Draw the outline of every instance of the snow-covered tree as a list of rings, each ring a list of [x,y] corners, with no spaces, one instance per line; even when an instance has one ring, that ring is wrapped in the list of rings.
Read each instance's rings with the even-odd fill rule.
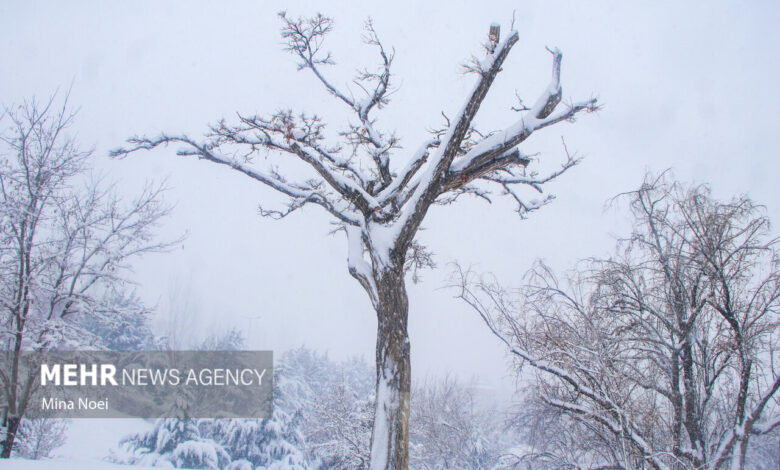
[[[413,388],[410,424],[410,466],[416,470],[429,470],[455,468],[466,470],[475,470],[492,468],[497,462],[503,450],[505,438],[508,434],[503,428],[503,415],[479,403],[474,388],[446,375],[443,379],[427,381]]]
[[[766,445],[766,438],[753,453],[750,444],[758,437],[776,436],[780,421],[780,362],[777,330],[780,325],[780,259],[776,250],[780,239],[770,237],[769,221],[760,207],[743,195],[725,203],[713,198],[707,186],[683,186],[665,175],[647,178],[639,189],[626,194],[634,225],[630,236],[620,241],[615,256],[590,260],[563,279],[541,263],[530,272],[528,285],[510,292],[491,280],[478,280],[466,272],[460,278],[461,297],[477,311],[492,332],[506,344],[520,366],[529,365],[537,374],[524,419],[543,430],[536,443],[538,452],[557,454],[561,461],[583,465],[611,465],[615,468],[689,469],[760,468],[758,459]]]
[[[302,403],[303,419],[302,427],[308,452],[319,460],[324,468],[340,468],[346,470],[363,470],[368,469],[371,431],[373,420],[373,406],[374,374],[372,368],[361,359],[355,358],[340,362],[331,361],[325,356],[300,349],[284,355],[286,365],[298,362],[310,363],[312,358],[317,363],[318,381],[310,381],[307,401]],[[316,367],[286,367],[291,376],[294,369],[300,379],[306,380],[306,371]]]
[[[92,348],[103,346],[100,329],[115,322],[124,322],[134,315],[142,313],[135,302],[115,303],[128,284],[129,260],[134,256],[165,249],[170,245],[153,240],[153,228],[168,210],[161,202],[162,186],[149,186],[133,201],[122,201],[98,180],[89,177],[91,152],[80,150],[76,142],[66,134],[75,116],[67,110],[67,98],[58,109],[54,97],[42,105],[35,100],[6,108],[0,119],[0,222],[0,321],[4,327],[0,332],[4,355],[4,366],[0,370],[2,401],[2,459],[10,456],[20,421],[24,416],[32,392],[33,374],[25,375],[20,366],[20,353],[25,350],[76,349],[88,345]]]
[[[201,469],[223,469],[230,461],[229,456],[220,445],[210,439],[202,438],[196,420],[184,417],[178,418],[166,418],[157,420],[153,429],[147,432],[129,436],[120,442],[129,452],[129,456],[122,462],[135,465]]]
[[[322,15],[296,20],[281,12],[282,34],[287,50],[298,59],[298,68],[309,70],[329,94],[353,113],[354,121],[332,133],[341,137],[339,142],[328,141],[325,122],[317,115],[284,111],[269,115],[240,115],[237,124],[219,120],[202,140],[183,135],[163,134],[153,138],[135,137],[128,140],[129,146],[112,152],[116,157],[166,144],[181,144],[178,154],[229,168],[287,196],[288,206],[280,209],[262,208],[262,215],[281,218],[307,205],[320,206],[342,227],[347,240],[347,264],[349,272],[367,292],[378,319],[376,362],[376,397],[370,469],[376,470],[408,468],[408,427],[411,372],[407,326],[408,304],[405,282],[406,272],[430,264],[430,252],[414,239],[432,204],[450,204],[463,195],[479,196],[489,202],[491,187],[515,200],[521,217],[547,203],[552,196],[528,197],[519,188],[542,192],[542,186],[576,164],[576,159],[568,158],[559,170],[544,176],[531,169],[535,160],[518,149],[534,132],[564,121],[572,121],[579,113],[596,110],[596,99],[564,104],[558,111],[562,98],[560,77],[562,53],[552,48],[552,80],[532,106],[515,106],[519,114],[505,128],[489,133],[474,128],[474,119],[499,72],[507,68],[506,60],[520,35],[513,30],[501,41],[498,24],[491,26],[483,58],[472,60],[464,69],[476,77],[472,91],[441,128],[433,131],[431,137],[411,152],[402,152],[399,137],[378,127],[376,112],[389,103],[394,52],[384,47],[371,21],[367,22],[364,41],[378,52],[380,63],[377,70],[363,70],[355,79],[363,95],[338,87],[326,77],[326,68],[334,63],[332,55],[324,50],[324,40],[333,27],[333,20]],[[289,177],[291,158],[303,164],[311,174],[301,177]]]
[[[121,440],[120,445],[128,452],[125,457],[113,455],[112,460],[122,463],[137,465],[200,469],[223,469],[231,462],[231,458],[221,444],[212,439],[209,432],[201,424],[202,420],[191,418],[190,409],[195,399],[186,388],[182,388],[173,401],[168,418],[157,419],[152,430],[127,436]]]
[[[305,423],[306,442],[310,452],[322,461],[324,468],[338,468],[346,470],[368,470],[371,429],[373,420],[373,401],[370,394],[360,395],[345,382],[341,380],[326,388],[323,394],[319,395],[308,411]]]
[[[306,454],[302,430],[300,413],[291,413],[280,407],[275,407],[272,418],[264,419],[228,419],[204,420],[203,424],[209,435],[223,446],[235,462],[248,462],[255,468],[271,470],[307,470],[317,467]],[[280,399],[277,392],[275,399]]]
[[[13,454],[23,458],[33,460],[47,458],[51,457],[52,452],[63,445],[66,441],[66,434],[69,424],[68,420],[47,418],[27,419],[21,419],[13,446]]]
[[[286,380],[279,374],[286,370],[284,357],[274,370],[274,415],[267,419],[192,419],[187,412],[194,397],[179,397],[174,403],[173,417],[157,419],[152,430],[126,437],[119,443],[125,452],[114,452],[112,458],[116,463],[183,468],[213,468],[237,470],[249,469],[278,470],[304,470],[315,468],[306,453],[302,428],[302,410],[304,401],[311,399],[311,387],[302,375],[291,374],[291,380]],[[229,329],[224,332],[211,334],[193,349],[228,351],[243,348],[243,337],[237,329]],[[299,350],[296,358],[306,357],[306,361],[291,361],[299,373],[319,363],[311,358],[318,357],[307,350]],[[161,346],[170,347],[163,338]],[[208,395],[197,399],[210,399]]]
[[[145,306],[135,292],[122,291],[112,288],[104,293],[104,297],[99,305],[106,310],[94,315],[81,316],[79,321],[88,332],[100,339],[100,346],[112,350],[134,350],[138,351],[155,349],[156,340],[150,324],[151,310]]]
[[[123,463],[139,465],[200,469],[222,469],[232,461],[221,445],[202,432],[199,420],[191,417],[190,410],[195,399],[185,387],[173,400],[169,413],[171,417],[157,419],[152,430],[127,436],[119,442],[128,452],[127,458],[119,458],[114,455],[113,460]]]
[[[201,345],[199,349],[203,350],[220,351],[238,351],[242,349],[244,345],[244,337],[241,331],[236,328],[231,328],[222,333],[213,333],[207,336]]]
[[[305,451],[305,438],[302,431],[302,402],[310,396],[310,387],[306,379],[292,374],[290,378],[286,378],[287,363],[283,357],[274,368],[274,409],[272,417],[267,419],[224,419],[202,420],[200,425],[206,435],[222,445],[237,465],[251,464],[253,468],[280,470],[304,470],[315,468]],[[310,380],[318,380],[313,375]]]

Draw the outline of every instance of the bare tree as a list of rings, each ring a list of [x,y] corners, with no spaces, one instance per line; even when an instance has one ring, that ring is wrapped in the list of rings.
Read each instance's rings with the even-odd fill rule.
[[[517,188],[526,186],[541,193],[543,185],[578,163],[570,157],[558,171],[544,177],[528,169],[533,160],[517,148],[536,131],[563,121],[572,121],[578,113],[596,110],[596,99],[564,105],[556,112],[562,98],[560,79],[561,52],[552,49],[552,80],[532,107],[518,106],[519,117],[504,129],[489,133],[477,131],[472,122],[519,36],[514,30],[501,42],[497,25],[492,26],[483,59],[469,62],[465,69],[476,76],[476,84],[457,114],[446,120],[446,124],[398,164],[394,157],[401,151],[398,136],[379,129],[375,113],[389,103],[394,51],[384,48],[370,20],[366,23],[364,42],[377,50],[380,61],[378,70],[363,70],[354,81],[361,91],[359,96],[338,87],[325,76],[326,67],[334,64],[332,56],[324,51],[324,39],[333,27],[333,20],[322,15],[296,20],[280,13],[286,49],[298,59],[298,68],[309,70],[326,90],[353,113],[354,121],[338,132],[341,142],[328,143],[325,132],[326,125],[319,116],[282,111],[269,116],[239,115],[237,124],[218,121],[201,141],[182,135],[163,134],[154,138],[132,137],[127,148],[114,150],[115,157],[168,144],[181,144],[178,155],[205,160],[232,169],[287,196],[288,206],[280,209],[261,209],[262,215],[281,218],[306,205],[316,205],[327,211],[346,234],[348,271],[367,292],[378,317],[376,407],[371,449],[372,469],[406,469],[408,464],[408,428],[410,381],[409,340],[407,332],[408,302],[405,285],[405,272],[430,262],[429,252],[414,239],[431,205],[451,203],[465,193],[489,200],[491,187],[515,199],[521,216],[544,205],[552,196],[529,200]],[[262,166],[264,154],[292,170],[292,159],[302,162],[311,175],[292,180],[276,165]]]
[[[770,238],[769,223],[759,207],[744,196],[725,203],[713,199],[707,186],[683,187],[664,176],[647,178],[639,190],[626,194],[634,222],[632,237],[620,241],[618,253],[611,258],[590,260],[563,281],[542,263],[531,271],[529,285],[510,292],[491,281],[480,281],[464,271],[459,277],[460,296],[476,310],[495,335],[505,342],[520,365],[530,365],[537,373],[533,392],[544,413],[556,408],[571,424],[566,431],[580,436],[570,441],[575,446],[586,442],[590,457],[617,468],[696,469],[745,468],[751,437],[768,435],[780,425],[777,391],[780,386],[777,328],[780,324],[780,263],[776,250],[778,239]]]
[[[324,389],[317,396],[313,397],[313,402],[305,414],[304,431],[309,451],[321,459],[325,468],[338,468],[346,470],[366,470],[369,464],[370,439],[374,408],[373,403],[369,398],[370,393],[360,396],[359,391],[354,389],[354,384],[348,383],[343,370],[340,377],[320,385]],[[350,373],[368,372],[363,363],[353,362],[352,365],[359,369]],[[373,377],[370,372],[364,376],[368,381]]]
[[[10,456],[18,427],[32,395],[34,375],[25,376],[20,369],[21,351],[77,348],[85,345],[100,346],[100,337],[89,330],[98,316],[104,325],[121,310],[139,314],[137,302],[116,302],[127,281],[128,259],[140,254],[164,249],[169,245],[153,241],[152,229],[167,210],[160,200],[162,186],[149,186],[131,203],[123,204],[112,192],[87,175],[91,151],[81,151],[67,132],[74,115],[67,110],[67,98],[58,110],[53,98],[42,106],[34,101],[6,109],[1,123],[9,127],[0,134],[0,297],[1,340],[5,349],[4,366],[0,371],[0,384],[2,388],[3,459]]]
[[[14,453],[26,459],[36,460],[41,459],[50,458],[53,451],[65,444],[66,440],[66,432],[69,426],[68,420],[61,419],[41,418],[36,419],[23,419],[19,426],[13,448]]]
[[[503,415],[496,410],[478,402],[473,384],[464,384],[449,376],[440,379],[427,381],[423,384],[413,387],[411,414],[411,440],[410,459],[414,468],[421,470],[456,469],[480,469],[493,468],[497,462],[508,433],[503,428]]]

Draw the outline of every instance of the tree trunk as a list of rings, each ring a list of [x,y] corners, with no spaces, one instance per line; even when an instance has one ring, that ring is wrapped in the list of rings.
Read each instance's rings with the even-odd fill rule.
[[[20,421],[20,417],[8,417],[6,425],[6,433],[5,438],[2,442],[2,454],[0,454],[0,458],[6,459],[10,458],[15,438],[19,425]]]
[[[408,448],[410,401],[410,348],[407,329],[408,301],[405,288],[403,267],[387,271],[377,278],[378,303],[377,311],[378,321],[376,359],[377,374],[375,419],[372,433],[370,470],[406,470],[408,466]]]
[[[17,331],[15,335],[15,342],[13,351],[6,352],[11,355],[11,382],[10,393],[7,397],[6,406],[6,415],[4,424],[5,430],[5,436],[2,442],[2,453],[0,453],[0,458],[6,459],[10,458],[19,424],[21,419],[19,411],[20,402],[17,394],[20,387],[19,382],[19,363],[21,354],[22,334],[24,324],[22,320],[18,320]]]

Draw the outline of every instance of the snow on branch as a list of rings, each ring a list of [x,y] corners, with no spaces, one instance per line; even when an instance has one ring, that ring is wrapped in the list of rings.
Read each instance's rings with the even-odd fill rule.
[[[363,42],[378,52],[379,64],[376,69],[361,69],[353,82],[363,91],[364,97],[356,98],[350,90],[338,87],[322,73],[325,67],[334,64],[333,56],[325,49],[325,38],[333,29],[333,19],[323,15],[295,19],[281,11],[281,34],[287,50],[297,58],[299,70],[308,69],[328,92],[351,109],[357,119],[338,132],[339,144],[329,144],[325,136],[325,124],[318,115],[295,114],[287,110],[268,115],[239,115],[237,124],[229,124],[222,120],[211,126],[201,142],[182,135],[163,134],[155,138],[135,137],[128,140],[129,147],[113,150],[112,155],[119,156],[172,143],[184,145],[177,154],[196,157],[229,167],[289,197],[286,206],[280,209],[261,208],[261,215],[279,219],[309,204],[319,205],[343,224],[360,229],[362,247],[370,252],[375,276],[390,259],[395,268],[403,268],[421,223],[432,204],[447,204],[464,195],[476,196],[490,202],[492,195],[488,188],[496,187],[517,201],[521,216],[541,207],[553,198],[549,195],[536,200],[525,200],[513,188],[523,184],[542,194],[542,186],[575,165],[578,160],[569,158],[559,170],[542,177],[527,169],[532,160],[517,148],[534,131],[564,120],[572,120],[579,112],[597,110],[595,99],[558,110],[562,97],[560,78],[561,52],[553,49],[553,70],[551,82],[532,108],[527,108],[520,122],[496,132],[480,132],[473,123],[481,105],[519,36],[513,30],[501,41],[499,24],[491,24],[483,60],[475,61],[476,83],[458,113],[432,134],[397,172],[390,171],[390,156],[400,147],[398,138],[391,133],[378,131],[373,111],[388,104],[391,92],[393,52],[383,45],[371,20],[366,21]],[[253,164],[254,157],[263,152],[270,155],[293,155],[314,173],[312,177],[290,181],[274,166],[261,169]],[[350,242],[350,272],[365,286],[366,273],[360,266],[356,242]],[[424,256],[417,258],[422,266],[430,264]]]
[[[447,118],[447,131],[437,135],[436,151],[429,155],[430,144],[426,144],[416,153],[402,173],[402,181],[391,183],[379,197],[380,204],[390,201],[401,209],[397,222],[403,226],[398,237],[403,242],[410,241],[431,202],[453,202],[460,194],[472,194],[490,201],[489,192],[471,184],[478,179],[499,184],[506,194],[516,199],[520,216],[544,206],[553,196],[547,196],[540,200],[524,201],[510,185],[525,184],[540,192],[543,184],[559,176],[577,163],[578,159],[568,158],[561,169],[539,179],[535,173],[524,174],[530,160],[516,148],[535,131],[562,121],[572,121],[578,113],[597,111],[596,99],[568,105],[562,110],[555,112],[562,99],[562,89],[560,81],[561,52],[556,49],[550,51],[553,56],[552,79],[533,107],[527,109],[519,121],[503,130],[485,135],[477,131],[471,124],[482,102],[512,47],[518,41],[518,34],[513,30],[503,42],[498,43],[498,31],[491,28],[490,44],[486,48],[486,57],[480,61],[474,61],[467,69],[476,73],[480,77],[464,106],[452,121]],[[476,141],[475,134],[482,138]]]
[[[441,138],[441,142],[437,150],[426,163],[427,167],[406,203],[408,206],[401,215],[399,222],[401,226],[399,241],[403,244],[408,243],[413,237],[428,208],[440,194],[440,186],[452,162],[460,149],[462,141],[471,128],[471,124],[494,80],[501,68],[511,49],[518,40],[518,33],[514,30],[493,52],[489,52],[483,63],[483,72],[467,100],[454,121],[455,125],[450,127],[447,133]]]
[[[184,135],[179,136],[162,134],[156,138],[134,137],[127,140],[131,147],[112,150],[109,155],[116,157],[123,157],[139,150],[149,150],[159,146],[174,143],[185,144],[176,153],[181,156],[193,156],[226,166],[266,185],[290,197],[291,201],[287,211],[261,211],[263,215],[281,217],[309,203],[319,205],[341,221],[353,225],[357,224],[359,219],[355,211],[343,206],[328,193],[323,180],[311,179],[303,183],[291,183],[275,170],[261,171],[248,164],[249,156],[239,157],[230,157],[218,153],[219,145],[225,141],[215,140],[204,143],[199,143]],[[296,155],[317,169],[327,174],[327,170],[308,154],[292,145],[286,146],[275,141],[267,135],[250,141],[236,132],[232,135],[235,143],[249,144],[254,150],[254,146],[285,151]],[[335,182],[336,178],[330,173],[332,184],[339,185]],[[222,134],[220,139],[227,139],[229,134]],[[341,178],[339,183],[344,183],[345,179]]]
[[[723,462],[727,462],[730,457],[734,447],[738,445],[738,441],[750,434],[760,435],[769,433],[780,425],[780,416],[776,415],[764,422],[756,423],[762,416],[768,403],[775,395],[780,388],[780,376],[776,376],[773,382],[757,401],[748,416],[744,421],[736,423],[726,433],[722,438],[712,461],[714,462],[713,468],[717,468]]]
[[[391,73],[390,69],[394,56],[394,51],[387,52],[384,48],[373,25],[373,21],[368,19],[365,26],[366,32],[362,40],[367,44],[377,47],[382,61],[380,72],[370,72],[366,69],[356,78],[356,83],[366,92],[367,98],[363,101],[356,103],[356,108],[363,121],[367,120],[368,113],[375,105],[379,108],[388,103],[387,94],[390,83]],[[369,92],[360,82],[376,82],[375,88]]]
[[[363,239],[362,231],[357,227],[346,225],[344,228],[347,236],[348,250],[348,269],[350,274],[362,285],[369,295],[373,305],[377,305],[378,300],[376,283],[373,275],[371,266],[366,260],[364,256],[366,245]]]
[[[753,432],[757,434],[768,434],[780,425],[780,414],[763,423],[754,425]]]
[[[378,49],[381,60],[379,71],[361,70],[354,80],[355,84],[365,92],[365,99],[358,100],[351,93],[340,90],[327,79],[321,71],[320,66],[335,64],[330,53],[321,53],[325,37],[333,29],[333,20],[320,14],[310,18],[291,19],[282,11],[279,15],[283,22],[281,35],[287,42],[286,50],[300,58],[299,69],[309,69],[328,91],[335,97],[349,106],[356,114],[360,122],[360,126],[354,126],[344,135],[355,144],[365,144],[367,152],[376,165],[379,178],[372,186],[386,187],[392,182],[389,167],[389,152],[397,147],[398,139],[392,135],[386,136],[374,128],[375,120],[368,115],[373,108],[380,108],[389,102],[388,96],[391,77],[391,67],[395,51],[386,51],[370,19],[366,21],[363,42]]]
[[[330,154],[333,150],[325,149],[318,143],[321,139],[319,123],[315,134],[306,129],[311,126],[296,123],[292,118],[290,113],[280,113],[267,120],[256,116],[251,118],[241,117],[242,122],[247,126],[228,127],[221,123],[220,127],[211,129],[215,136],[227,143],[255,145],[295,155],[308,164],[335,190],[345,199],[352,203],[363,212],[372,210],[378,206],[376,200],[359,184],[364,180],[360,172],[350,164]],[[260,136],[250,134],[256,130]],[[306,123],[305,116],[300,119]]]
[[[595,388],[593,384],[598,384],[600,380],[587,373],[582,378],[581,373],[587,371],[582,364],[579,372],[568,370],[564,361],[560,366],[556,362],[555,356],[566,356],[564,351],[546,351],[551,360],[538,356],[529,345],[536,341],[524,325],[507,314],[514,302],[506,298],[506,291],[494,282],[474,279],[474,273],[456,265],[455,279],[452,286],[458,290],[456,297],[466,302],[480,317],[491,332],[508,347],[511,354],[518,357],[523,364],[527,364],[539,371],[561,381],[571,393],[573,398],[569,399],[556,393],[541,397],[544,402],[573,414],[584,415],[604,425],[614,434],[623,437],[632,443],[651,467],[660,470],[665,470],[669,468],[639,431],[630,414],[624,411],[620,403],[615,401],[609,391]],[[577,308],[576,301],[555,287],[550,288],[564,297]]]
[[[383,250],[388,243],[397,246],[402,254],[409,247],[430,205],[453,202],[462,195],[472,195],[491,201],[491,192],[477,182],[493,184],[518,202],[518,212],[523,215],[548,203],[552,196],[527,201],[514,190],[515,185],[526,185],[541,193],[541,187],[576,164],[578,160],[569,158],[559,170],[543,177],[526,170],[532,159],[516,148],[535,131],[564,120],[573,120],[577,113],[597,110],[596,99],[570,105],[556,112],[562,98],[560,78],[561,52],[550,50],[553,56],[552,80],[532,108],[527,108],[520,121],[498,132],[484,133],[474,128],[473,121],[484,99],[518,38],[516,30],[511,32],[501,42],[498,24],[492,24],[483,60],[476,61],[477,82],[460,110],[451,120],[445,116],[446,126],[424,142],[397,173],[390,172],[390,154],[400,146],[394,134],[377,131],[371,111],[388,104],[394,51],[384,48],[371,20],[366,21],[363,42],[377,50],[381,62],[376,70],[362,69],[354,81],[364,92],[364,99],[356,99],[350,91],[338,88],[322,72],[323,67],[334,64],[331,54],[324,49],[325,37],[333,30],[333,20],[320,14],[307,18],[294,19],[281,12],[281,35],[288,51],[298,58],[298,69],[309,69],[330,94],[350,107],[359,120],[340,132],[342,143],[329,146],[324,135],[325,123],[316,115],[295,115],[290,111],[280,111],[267,117],[238,115],[239,123],[230,126],[223,120],[212,126],[203,143],[183,136],[164,134],[152,139],[135,137],[127,141],[132,147],[112,151],[114,157],[171,143],[183,144],[180,155],[193,156],[232,168],[290,197],[286,207],[280,210],[261,209],[261,215],[281,218],[308,204],[320,205],[342,223],[366,229],[364,235],[383,233]],[[252,158],[260,151],[292,155],[309,166],[316,177],[290,182],[274,167],[261,170],[252,165]]]
[[[382,190],[377,197],[382,206],[389,202],[403,190],[426,161],[430,153],[431,149],[436,148],[442,143],[439,139],[430,139],[422,144],[405,166],[396,176],[393,180],[392,184]]]
[[[319,65],[334,65],[331,53],[320,54],[326,35],[333,30],[333,19],[318,13],[315,17],[306,18],[290,19],[283,10],[279,15],[284,24],[281,31],[282,38],[287,41],[286,50],[298,56],[301,61],[298,64],[299,71],[308,67],[328,90],[333,95],[344,102],[352,108],[355,108],[354,100],[348,97],[329,82],[321,73],[319,69]]]
[[[552,114],[561,101],[562,91],[560,80],[560,68],[563,54],[555,48],[551,52],[553,56],[553,68],[551,82],[537,100],[535,105],[526,111],[519,121],[501,131],[495,133],[473,146],[463,157],[459,158],[450,166],[449,171],[457,175],[467,173],[478,167],[484,162],[515,147],[524,141],[535,131],[559,122],[574,119],[577,114],[583,111],[590,112],[598,110],[597,100],[593,98],[589,100],[569,105],[562,111]]]

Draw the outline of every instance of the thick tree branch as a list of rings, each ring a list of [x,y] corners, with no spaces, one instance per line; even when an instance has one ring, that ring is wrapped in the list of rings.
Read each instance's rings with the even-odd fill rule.
[[[441,185],[451,164],[460,148],[462,140],[471,127],[471,123],[479,109],[481,104],[500,70],[511,49],[518,40],[518,33],[514,30],[494,52],[489,54],[483,65],[483,72],[461,111],[457,115],[456,122],[443,137],[440,145],[434,155],[426,164],[428,168],[422,175],[407,203],[410,207],[406,208],[398,222],[401,226],[398,239],[399,245],[405,246],[410,242],[426,213],[428,208],[440,194]]]
[[[358,281],[368,294],[373,305],[376,307],[378,302],[376,282],[375,282],[371,266],[366,260],[364,256],[365,246],[362,230],[358,227],[348,225],[344,228],[347,236],[348,252],[348,257],[347,257],[349,273]]]
[[[552,51],[553,57],[553,64],[552,79],[548,86],[532,108],[526,112],[520,120],[511,126],[486,138],[472,147],[466,155],[455,160],[448,170],[452,173],[458,175],[480,165],[484,162],[508,151],[523,142],[535,131],[562,121],[573,120],[577,114],[583,111],[590,112],[598,110],[596,98],[586,101],[571,105],[556,114],[552,114],[561,99],[562,90],[560,82],[560,69],[562,58],[561,52],[557,49]]]

